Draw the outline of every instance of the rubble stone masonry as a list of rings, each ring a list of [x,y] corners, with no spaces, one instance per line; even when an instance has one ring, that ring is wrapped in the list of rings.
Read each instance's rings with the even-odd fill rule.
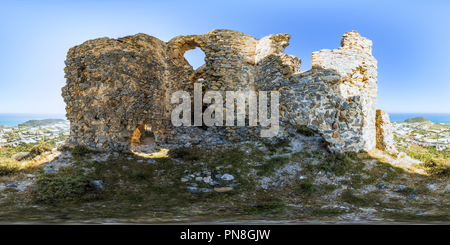
[[[260,138],[261,126],[249,127],[247,112],[246,126],[215,126],[185,126],[175,127],[171,122],[171,112],[178,105],[169,103],[172,94],[177,91],[186,91],[191,94],[192,114],[194,110],[193,92],[195,83],[202,83],[203,93],[210,91],[221,92],[225,104],[226,91],[280,91],[280,130],[275,139],[287,137],[286,127],[306,126],[314,130],[323,137],[331,152],[369,150],[377,146],[375,121],[377,90],[377,62],[372,55],[372,42],[353,31],[344,33],[340,49],[313,52],[311,70],[300,72],[301,59],[285,54],[284,50],[289,44],[290,34],[269,35],[259,40],[249,35],[231,30],[217,29],[202,35],[178,36],[166,42],[142,33],[117,39],[101,38],[87,41],[68,50],[65,71],[66,84],[62,89],[62,95],[66,104],[66,116],[71,123],[70,136],[67,142],[70,146],[83,145],[91,149],[102,150],[129,151],[131,142],[139,142],[139,137],[146,128],[154,133],[156,141],[176,144],[195,143],[211,144]],[[185,52],[199,47],[205,54],[205,63],[195,71],[183,56]]]
[[[396,148],[395,147],[395,142],[393,136],[393,128],[391,122],[390,124],[389,115],[383,110],[377,109],[376,114],[376,128],[377,130],[376,147],[381,150],[386,151],[390,153],[397,152]]]

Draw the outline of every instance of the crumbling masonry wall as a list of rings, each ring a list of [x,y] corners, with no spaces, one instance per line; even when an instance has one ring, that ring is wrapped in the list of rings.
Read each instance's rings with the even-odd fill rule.
[[[225,91],[280,91],[280,129],[276,138],[286,137],[286,127],[291,126],[308,126],[322,135],[331,151],[350,151],[368,150],[376,146],[375,116],[377,85],[376,61],[371,54],[372,42],[352,30],[344,35],[339,49],[313,52],[312,70],[300,72],[301,60],[294,56],[285,54],[284,50],[289,44],[290,34],[269,35],[259,40],[249,35],[231,30],[217,29],[202,35],[178,36],[166,42],[144,34],[138,34],[117,39],[101,38],[87,41],[70,49],[67,55],[65,72],[66,84],[61,91],[66,103],[67,118],[72,122],[68,145],[82,145],[98,150],[128,151],[132,142],[147,128],[151,128],[157,142],[178,143],[219,143],[260,138],[261,126],[248,127],[248,112],[245,126],[216,126],[204,127],[188,126],[174,127],[171,122],[171,113],[177,104],[170,104],[171,95],[177,91],[188,91],[193,97],[194,83],[203,83],[203,92],[219,91],[225,100]],[[184,52],[199,47],[205,54],[205,64],[195,70],[184,58]],[[224,120],[226,112],[224,104]]]
[[[376,143],[376,147],[381,150],[386,151],[390,153],[397,152],[393,136],[393,128],[391,122],[390,124],[389,115],[383,110],[377,109],[376,112],[376,128],[377,132]]]
[[[362,120],[348,117],[348,115],[352,116],[357,112],[343,105],[339,114],[335,117],[351,126],[361,127],[362,131],[362,140],[364,143],[364,150],[370,150],[376,146],[376,131],[375,124],[376,102],[378,88],[377,83],[377,61],[372,55],[372,41],[362,37],[355,31],[350,31],[343,35],[340,48],[336,50],[322,50],[318,52],[314,52],[312,58],[312,67],[321,67],[335,70],[340,76],[340,80],[336,81],[338,88],[338,93],[342,96],[345,101],[352,101],[358,103],[359,107],[362,111]]]

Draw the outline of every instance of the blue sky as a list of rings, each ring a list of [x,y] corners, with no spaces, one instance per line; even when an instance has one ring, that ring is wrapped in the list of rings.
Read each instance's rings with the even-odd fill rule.
[[[381,1],[244,1],[95,1],[0,1],[0,113],[65,113],[65,105],[61,96],[61,89],[64,85],[64,62],[68,49],[87,40],[102,37],[116,38],[139,33],[145,33],[166,41],[178,35],[204,34],[214,29],[231,29],[251,35],[259,39],[269,34],[288,33],[292,36],[285,53],[295,55],[302,60],[302,71],[310,69],[311,53],[323,49],[335,49],[339,47],[342,36],[346,31],[355,30],[365,37],[373,41],[373,54],[378,62],[378,94],[377,107],[390,113],[409,112],[450,113],[450,81],[447,73],[450,69],[450,1]],[[204,62],[201,52],[189,51],[185,56],[195,68]]]

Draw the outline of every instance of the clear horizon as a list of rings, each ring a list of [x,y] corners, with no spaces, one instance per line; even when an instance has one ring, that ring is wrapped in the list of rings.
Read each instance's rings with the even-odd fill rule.
[[[391,113],[450,113],[450,86],[446,72],[450,64],[450,33],[447,26],[450,21],[450,2],[436,0],[423,2],[417,1],[326,1],[233,1],[221,2],[199,1],[83,1],[25,1],[3,2],[0,10],[1,30],[0,49],[2,53],[0,60],[0,113],[34,114],[65,114],[65,104],[61,96],[61,89],[65,84],[64,63],[68,49],[89,40],[102,37],[117,38],[138,33],[145,33],[165,41],[179,35],[203,34],[215,29],[231,29],[251,35],[259,39],[270,34],[287,33],[291,35],[290,44],[285,50],[286,54],[294,55],[302,60],[301,72],[310,69],[311,54],[322,49],[338,49],[343,34],[347,31],[354,30],[373,41],[373,55],[378,62],[378,90],[377,107]],[[191,50],[184,55],[194,68],[204,63],[204,54],[199,50]]]

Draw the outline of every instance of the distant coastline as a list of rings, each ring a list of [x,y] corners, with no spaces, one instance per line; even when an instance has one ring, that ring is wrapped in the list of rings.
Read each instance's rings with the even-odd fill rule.
[[[22,114],[4,113],[0,113],[0,125],[15,126],[17,126],[30,120],[34,120],[53,119],[60,119],[67,120],[64,114]]]
[[[22,123],[24,123],[30,120],[55,119],[62,119],[67,120],[64,114],[22,114],[4,113],[0,113],[0,125],[17,126]],[[429,120],[433,123],[445,123],[450,124],[450,113],[389,113],[388,111],[391,122],[403,122],[407,119],[417,117],[424,117]]]
[[[445,123],[450,124],[450,113],[389,113],[388,111],[389,117],[391,122],[404,122],[406,119],[418,117],[423,117],[429,120],[433,123]]]

